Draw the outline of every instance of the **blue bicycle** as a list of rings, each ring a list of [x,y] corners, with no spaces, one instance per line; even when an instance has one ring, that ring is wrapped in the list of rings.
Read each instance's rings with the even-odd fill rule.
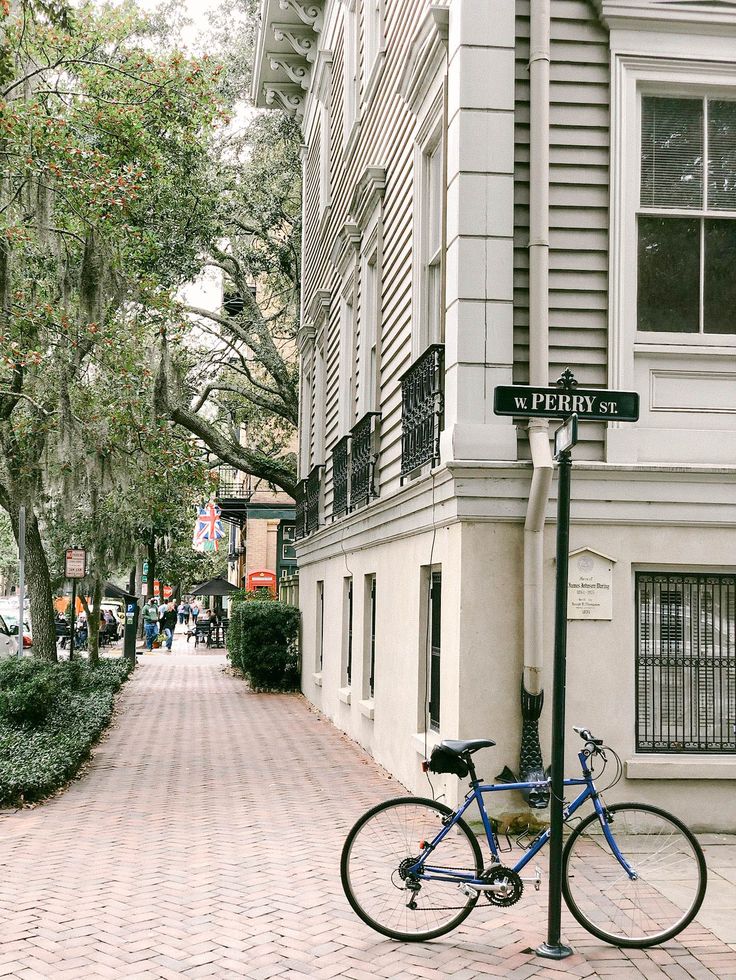
[[[526,853],[510,868],[502,863],[498,837],[484,803],[484,794],[514,790],[550,791],[550,781],[484,784],[476,775],[472,754],[495,744],[492,740],[444,741],[434,749],[424,769],[470,778],[470,790],[457,810],[430,799],[406,797],[383,802],[363,815],[349,833],[341,853],[341,879],[347,898],[357,915],[376,931],[399,941],[424,941],[446,934],[466,919],[483,895],[493,907],[511,906],[521,899],[526,882],[540,888],[541,872],[538,867],[530,878],[521,874],[549,840],[548,828],[522,844]],[[619,756],[586,729],[574,728],[586,744],[578,754],[582,777],[564,780],[565,787],[581,787],[580,793],[563,810],[569,833],[563,851],[563,895],[572,915],[585,929],[605,942],[624,947],[647,947],[667,941],[686,927],[698,912],[706,892],[707,874],[703,851],[692,833],[680,820],[654,805],[630,803],[606,805],[593,779],[596,767],[599,779],[612,757],[617,768],[606,789],[617,783],[623,770]],[[477,803],[491,858],[485,862],[476,836],[462,817],[473,803]],[[595,810],[573,825],[571,818],[589,800]]]

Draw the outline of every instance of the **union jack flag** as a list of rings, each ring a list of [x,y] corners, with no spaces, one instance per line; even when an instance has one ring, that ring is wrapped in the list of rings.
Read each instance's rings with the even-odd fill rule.
[[[225,535],[220,509],[214,502],[210,502],[204,506],[197,508],[198,513],[194,531],[192,545],[195,550],[205,551],[210,550],[218,550],[219,542]]]

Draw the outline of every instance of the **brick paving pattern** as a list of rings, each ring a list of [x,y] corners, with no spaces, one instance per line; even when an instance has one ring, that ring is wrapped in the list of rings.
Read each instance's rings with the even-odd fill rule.
[[[564,935],[577,948],[575,956],[560,962],[540,961],[528,951],[545,937],[545,893],[528,889],[521,903],[504,911],[481,906],[457,932],[428,944],[399,944],[376,935],[355,917],[344,899],[339,879],[339,853],[346,831],[368,806],[403,791],[354,744],[295,696],[253,695],[212,656],[147,658],[126,687],[112,732],[98,747],[90,770],[66,792],[37,809],[0,813],[0,978],[253,978],[449,978],[502,977],[510,979],[579,977],[714,978],[736,978],[736,951],[696,924],[674,941],[651,951],[622,951],[605,945],[584,933],[564,911]]]

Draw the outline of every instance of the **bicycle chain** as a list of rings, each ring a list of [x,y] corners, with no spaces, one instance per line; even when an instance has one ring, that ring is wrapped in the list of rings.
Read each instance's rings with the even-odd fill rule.
[[[467,906],[467,902],[462,906],[423,906],[417,905],[415,910],[432,911],[450,911],[463,909]],[[451,872],[476,872],[477,869],[473,868],[464,868],[442,867],[441,870]]]

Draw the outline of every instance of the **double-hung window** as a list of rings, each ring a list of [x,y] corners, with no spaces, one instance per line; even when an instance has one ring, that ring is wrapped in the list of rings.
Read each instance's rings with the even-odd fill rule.
[[[638,263],[637,330],[648,333],[666,332],[695,335],[736,334],[736,175],[736,99],[702,96],[664,96],[643,94],[641,101],[641,146],[640,199],[637,219]]]

